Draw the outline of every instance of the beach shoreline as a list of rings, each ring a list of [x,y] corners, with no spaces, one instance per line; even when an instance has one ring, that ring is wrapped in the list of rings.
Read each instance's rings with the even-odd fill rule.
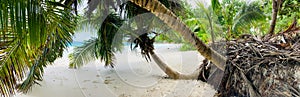
[[[45,68],[44,79],[41,83],[42,86],[35,85],[31,91],[27,94],[19,94],[15,97],[154,97],[176,96],[179,97],[210,97],[215,94],[215,90],[208,84],[197,80],[181,80],[165,79],[166,74],[164,74],[154,62],[148,62],[140,55],[139,50],[131,51],[129,47],[127,47],[120,53],[116,53],[116,64],[115,68],[105,68],[103,63],[98,60],[96,61],[90,62],[78,69],[69,69],[68,66],[69,63],[68,54],[73,51],[71,46],[64,54],[62,58],[57,59],[53,64]],[[171,67],[183,73],[192,73],[197,68],[198,68],[204,58],[195,51],[179,51],[181,44],[159,44],[159,47],[156,47],[156,51],[162,59],[166,61]]]

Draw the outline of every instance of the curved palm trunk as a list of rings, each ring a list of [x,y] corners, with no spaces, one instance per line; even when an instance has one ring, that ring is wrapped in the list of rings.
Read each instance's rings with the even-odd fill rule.
[[[195,80],[199,78],[198,77],[200,73],[200,69],[195,70],[192,74],[183,74],[179,72],[175,71],[172,69],[158,57],[154,51],[151,51],[150,54],[152,58],[156,63],[169,77],[173,79],[187,79],[187,80],[191,79]]]
[[[272,0],[272,18],[270,26],[269,34],[273,35],[274,34],[274,30],[276,25],[277,17],[278,10],[279,8],[279,4],[277,3],[280,3],[280,0],[279,1],[279,2],[275,0]]]
[[[180,33],[184,38],[186,40],[192,44],[197,48],[198,52],[200,52],[203,56],[209,60],[210,60],[220,69],[224,71],[226,60],[226,58],[218,53],[214,50],[210,48],[195,35],[182,21],[162,4],[159,1],[155,0],[129,0],[132,2],[149,11],[155,15],[163,21],[171,28]]]

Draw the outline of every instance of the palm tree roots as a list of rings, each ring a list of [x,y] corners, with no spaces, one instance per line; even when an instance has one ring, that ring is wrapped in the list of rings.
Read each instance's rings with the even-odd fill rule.
[[[213,77],[219,74],[212,75],[215,73],[210,70],[213,65],[209,65],[209,62],[203,62],[202,66],[202,70],[199,75],[198,79],[206,81],[216,87],[218,92],[215,96],[224,97],[234,96],[251,97],[261,97],[259,96],[268,97],[289,97],[291,96],[296,97],[300,97],[300,78],[295,75],[295,74],[300,67],[300,34],[298,29],[298,33],[294,31],[289,33],[280,33],[274,36],[268,40],[262,40],[253,36],[248,36],[245,38],[241,38],[236,40],[228,41],[226,46],[227,50],[227,59],[225,71],[220,73],[224,73],[224,76],[221,78],[212,80],[208,78],[219,78],[217,77]],[[210,73],[208,77],[208,73]]]

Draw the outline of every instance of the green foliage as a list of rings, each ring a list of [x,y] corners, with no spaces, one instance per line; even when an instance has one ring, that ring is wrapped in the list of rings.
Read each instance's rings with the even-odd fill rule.
[[[161,34],[155,38],[155,42],[162,43],[178,43],[182,41],[179,39],[178,38],[180,36],[176,36],[178,34],[174,34],[176,35],[173,37],[174,36],[170,35],[165,35],[167,34],[171,34],[169,33],[164,33],[166,34]],[[175,37],[177,38],[175,38],[174,38]]]
[[[119,51],[121,50],[123,37],[121,36],[117,37],[119,36],[117,34],[119,29],[118,28],[122,25],[123,21],[115,14],[111,14],[107,16],[107,17],[102,24],[100,29],[99,29],[97,33],[98,39],[99,40],[96,44],[96,50],[95,55],[96,53],[96,58],[100,58],[101,60],[105,62],[105,66],[109,66],[113,67],[113,65],[114,65],[112,61],[114,57],[113,52]]]
[[[219,0],[211,0],[211,4],[213,11],[215,14],[219,14],[220,13],[222,8],[219,2]]]
[[[187,13],[189,13],[188,17],[184,19],[185,24],[186,24],[190,27],[192,31],[194,31],[199,38],[203,41],[207,43],[207,42],[216,40],[217,38],[222,36],[222,27],[219,23],[217,16],[213,11],[212,5],[206,8],[203,4],[199,3],[198,2],[198,7],[193,9],[191,7],[187,6],[186,8]],[[214,7],[218,8],[218,6],[216,6]]]
[[[201,40],[207,43],[207,42],[211,41],[213,42],[218,39],[223,38],[224,33],[221,32],[226,32],[225,35],[226,35],[225,39],[230,39],[238,36],[243,33],[247,33],[254,34],[260,33],[266,31],[269,26],[264,23],[267,23],[266,18],[266,16],[261,6],[261,2],[256,2],[246,3],[245,1],[231,0],[222,0],[222,2],[219,2],[219,0],[211,0],[212,5],[206,8],[203,4],[199,3],[197,8],[193,9],[189,6],[185,6],[186,10],[185,11],[188,15],[189,17],[182,18],[187,25],[192,29]]]
[[[289,17],[293,17],[300,18],[300,1],[298,0],[284,0],[284,2],[281,9],[279,13],[280,18],[283,18],[283,16]]]
[[[206,43],[209,41],[208,37],[208,33],[210,33],[206,31],[209,31],[205,29],[209,29],[205,24],[209,23],[208,22],[208,21],[204,19],[194,18],[190,18],[192,19],[188,19],[185,21],[186,25],[188,25],[192,30],[193,31],[194,31],[199,38]],[[203,22],[206,21],[206,23]],[[202,21],[203,20],[205,21]]]
[[[261,7],[261,3],[259,2],[254,1],[248,4],[244,1],[234,0],[223,0],[222,3],[218,2],[218,0],[212,0],[211,4],[212,3],[214,14],[215,12],[218,17],[218,19],[219,23],[223,26],[223,30],[226,31],[226,39],[230,39],[240,35],[240,34],[245,33],[252,33],[250,29],[261,29],[255,31],[264,31],[266,27],[262,28],[261,25],[263,22],[264,24],[267,22],[266,19],[265,13],[264,13],[262,8]]]
[[[293,15],[290,17],[284,15],[279,18],[278,19],[276,25],[275,32],[277,33],[283,31],[289,27],[289,26],[293,21],[296,16],[294,15]]]
[[[0,96],[9,96],[14,93],[17,89],[23,92],[27,92],[31,86],[42,80],[43,68],[58,58],[62,56],[63,51],[72,40],[72,36],[77,24],[77,5],[81,0],[48,0],[0,0],[0,87]],[[166,0],[158,0],[174,12],[195,32],[198,37],[206,43],[210,41],[209,34],[212,37],[218,33],[225,31],[227,34],[227,38],[235,37],[242,33],[261,33],[265,34],[268,28],[269,22],[272,12],[272,5],[271,0],[263,0],[263,5],[259,2],[253,2],[249,4],[239,0],[222,0],[222,3],[217,0],[211,0],[212,5],[207,8],[199,4],[198,8],[193,9],[185,3]],[[121,19],[127,20],[138,15],[149,12],[130,2],[124,2],[124,0],[89,0],[87,15],[89,18],[81,20],[81,23],[92,24],[97,29],[97,37],[86,41],[83,46],[76,47],[70,57],[71,61],[70,66],[74,68],[79,67],[89,61],[99,59],[105,62],[106,66],[113,66],[114,52],[120,51],[122,47],[122,40],[126,34],[116,32],[120,31],[119,27],[125,22]],[[279,11],[276,32],[284,30],[288,25],[296,17],[300,23],[300,4],[299,0],[285,0],[282,7]],[[180,42],[180,36],[176,34],[162,33],[163,35],[158,36],[157,40],[172,42]],[[143,24],[137,20],[133,22],[138,29],[143,27],[149,24]],[[181,50],[195,49],[186,43],[182,46]],[[179,37],[179,40],[174,40],[174,37]],[[111,13],[120,13],[118,14],[109,14]],[[97,10],[97,12],[92,11]],[[152,25],[156,23],[155,21]]]
[[[46,21],[50,22],[48,26],[50,27],[48,28],[44,28],[46,29],[44,33],[47,35],[47,39],[46,37],[45,40],[38,41],[43,43],[31,44],[28,45],[32,45],[33,49],[37,45],[39,46],[38,47],[43,49],[38,49],[37,54],[38,54],[33,61],[32,66],[30,66],[30,71],[27,77],[22,84],[21,84],[17,87],[22,91],[27,92],[33,84],[37,83],[36,80],[42,80],[43,71],[43,67],[44,67],[48,64],[54,62],[55,59],[62,56],[63,51],[72,40],[72,36],[74,32],[76,25],[76,20],[74,21],[76,18],[75,15],[70,13],[70,11],[66,10],[55,11],[51,12],[51,10],[46,13],[43,13],[44,17],[49,17]],[[28,35],[31,37],[30,41],[34,40],[37,41],[34,37],[40,37],[38,36],[32,36]],[[49,6],[52,7],[56,7],[54,10],[59,10],[59,8],[58,7],[54,6]],[[39,26],[38,29],[39,29],[43,28],[43,24],[42,23],[40,28]]]
[[[122,24],[123,22],[124,21],[120,19],[117,14],[109,14],[103,22],[97,33],[97,36],[99,36],[95,39],[91,39],[87,41],[85,41],[83,46],[77,47],[73,50],[75,51],[69,55],[69,57],[71,60],[70,64],[70,68],[77,68],[90,61],[95,60],[99,58],[100,60],[105,62],[105,66],[109,66],[113,67],[114,66],[113,62],[114,56],[114,52],[121,51],[121,49],[123,45],[122,43],[123,37],[121,34],[118,34],[119,28]]]
[[[183,3],[184,10],[182,10],[186,13],[185,16],[179,16],[187,26],[189,26],[190,29],[195,32],[195,33],[203,42],[207,43],[210,41],[209,37],[214,31],[217,32],[217,30],[220,30],[217,25],[216,23],[212,23],[214,22],[212,18],[213,18],[212,15],[214,13],[210,13],[208,9],[206,9],[203,5],[199,3],[198,6],[199,4],[198,8],[194,9],[189,5],[187,3]],[[186,42],[183,42],[183,46],[179,49],[183,51],[191,50],[195,50],[196,49]],[[214,29],[212,30],[211,31],[211,26]]]
[[[280,32],[289,27],[288,23],[289,24],[293,22],[294,18],[299,19],[300,19],[300,1],[298,0],[284,0],[284,1],[280,10],[279,9],[278,18],[279,16],[278,21],[276,27],[277,25],[277,27],[275,31],[278,32]]]
[[[154,15],[145,9],[144,9],[133,3],[129,1],[119,0],[112,1],[110,0],[93,0],[88,3],[87,17],[88,15],[89,19],[84,19],[80,22],[84,24],[82,27],[86,27],[86,25],[91,25],[97,29],[98,29],[97,34],[97,39],[93,39],[85,42],[85,46],[91,44],[95,45],[93,49],[89,47],[85,47],[83,46],[75,48],[74,52],[68,56],[71,60],[70,67],[76,68],[81,66],[87,62],[92,60],[99,59],[105,62],[105,66],[109,66],[113,67],[114,52],[121,51],[123,38],[129,36],[137,38],[137,36],[134,29],[142,29],[146,27],[153,30],[153,23],[158,23],[162,24],[162,22],[156,21]],[[181,10],[180,2],[171,1],[165,0],[158,0],[161,2],[168,8],[173,9],[174,12],[178,12],[178,10]],[[146,13],[152,15],[147,20],[143,20],[138,15],[144,14]],[[123,24],[129,26],[128,30],[118,28]],[[95,54],[92,57],[91,54],[84,54],[85,53],[91,53],[93,50]],[[163,30],[167,28],[157,28],[160,30]],[[87,59],[82,58],[86,55]],[[109,14],[111,13],[119,13],[117,14]],[[164,31],[160,33],[165,33]],[[92,11],[96,10],[96,12]],[[89,58],[94,57],[96,58]],[[151,31],[146,31],[149,32]]]
[[[192,45],[188,43],[184,43],[180,48],[180,51],[185,51],[196,50],[196,48],[192,46]]]
[[[275,33],[281,32],[282,31],[288,27],[292,22],[295,19],[293,18],[299,19],[300,17],[300,1],[298,0],[284,0],[284,1],[281,8],[280,8],[278,12],[276,25],[275,29]],[[267,16],[267,21],[271,20],[272,12],[272,0],[263,0],[263,5],[262,7],[263,11]],[[270,25],[269,22],[265,22],[264,25]],[[265,32],[264,34],[266,34]]]
[[[54,61],[57,58],[62,56],[63,50],[72,40],[72,36],[74,32],[76,26],[76,22],[77,18],[73,12],[71,6],[73,5],[78,6],[73,2],[71,2],[66,5],[61,2],[57,2],[45,0],[1,0],[0,3],[0,51],[1,49],[0,55],[1,59],[0,60],[0,96],[9,96],[14,93],[17,89],[22,92],[26,92],[35,84],[42,80],[43,72],[43,68]]]
[[[97,58],[95,53],[96,51],[96,45],[97,47],[96,43],[99,41],[98,38],[92,38],[94,39],[90,39],[86,41],[85,41],[83,45],[78,47],[75,47],[73,53],[69,55],[70,63],[70,68],[77,68],[82,66],[82,65],[87,63],[88,62],[96,60],[96,58]]]
[[[258,23],[263,22],[267,22],[266,19],[266,17],[260,6],[260,3],[258,2],[252,2],[249,4],[243,4],[243,5],[237,13],[234,18],[234,22],[232,28],[233,33],[234,31],[234,35],[238,35],[237,36],[243,33],[250,33],[252,32],[248,29],[254,28],[252,29],[257,29],[261,27],[262,26],[256,26]]]

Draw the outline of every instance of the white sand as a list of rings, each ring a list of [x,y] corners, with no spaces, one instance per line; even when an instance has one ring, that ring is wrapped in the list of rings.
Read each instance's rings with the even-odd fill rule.
[[[114,69],[104,68],[103,63],[97,61],[91,62],[79,69],[69,69],[68,66],[69,61],[68,58],[68,53],[72,51],[71,49],[65,53],[63,57],[56,60],[53,65],[49,65],[45,70],[44,76],[44,80],[41,82],[42,86],[35,85],[31,92],[25,95],[23,94],[19,94],[15,97],[163,97],[209,97],[213,96],[215,92],[210,85],[200,81],[192,80],[181,80],[163,79],[165,75],[153,61],[149,63],[142,57],[138,51],[131,51],[126,48],[123,52],[116,55],[116,65]],[[202,57],[195,51],[190,51],[182,52],[178,50],[180,46],[178,45],[163,45],[163,47],[159,47],[156,51],[171,67],[185,73],[190,73],[194,71],[202,61],[203,57]]]

